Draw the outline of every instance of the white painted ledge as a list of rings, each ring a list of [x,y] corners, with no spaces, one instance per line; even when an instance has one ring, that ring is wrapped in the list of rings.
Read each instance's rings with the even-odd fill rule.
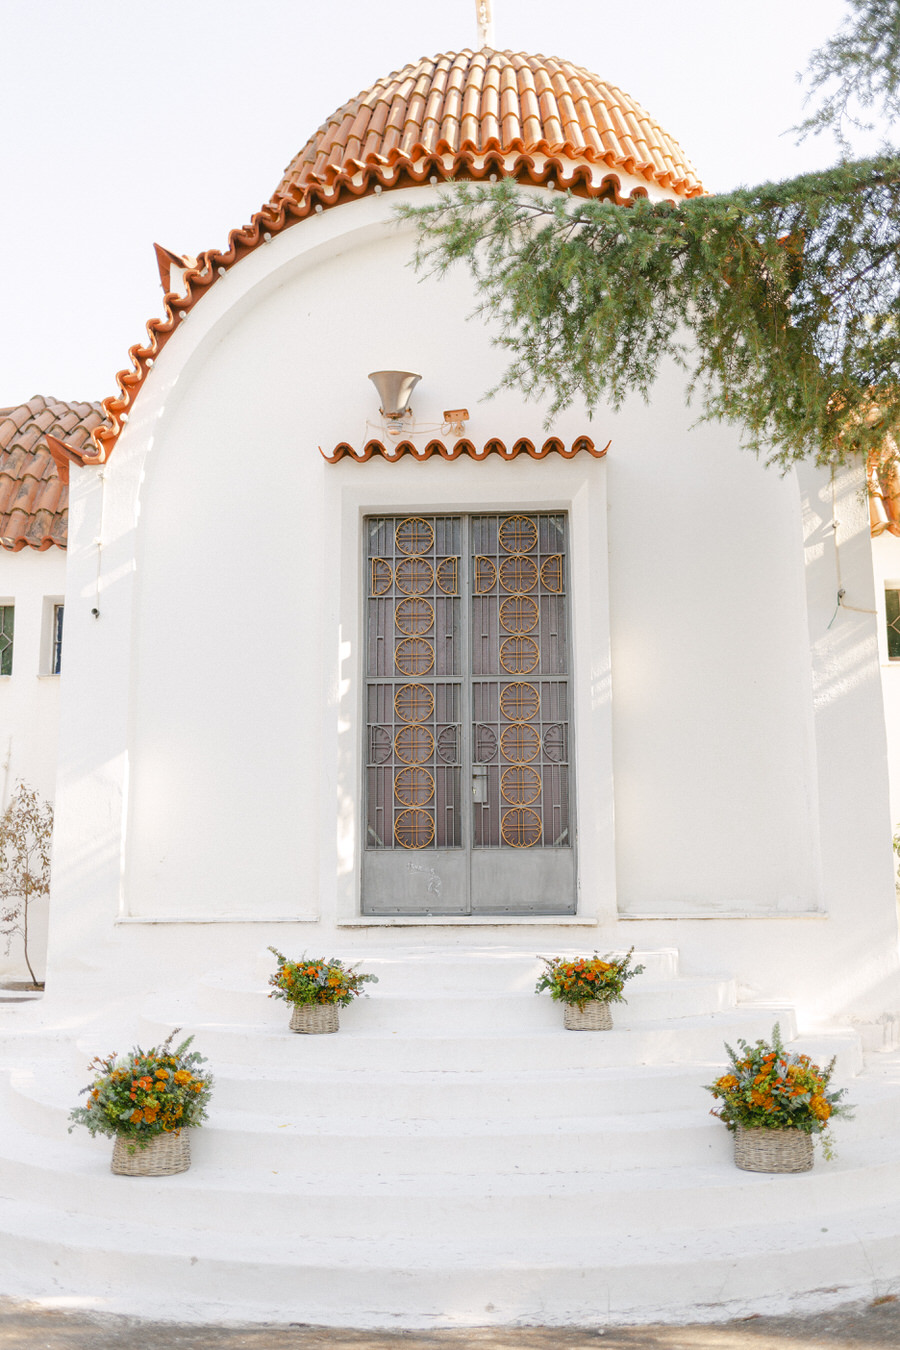
[[[189,915],[167,916],[119,916],[114,921],[116,925],[205,924],[227,925],[232,924],[312,924],[321,922],[320,916],[299,915],[281,916],[270,916],[258,915],[237,915],[221,916],[209,915],[193,916]]]
[[[761,912],[739,911],[697,911],[676,910],[644,913],[626,912],[619,912],[617,917],[620,921],[699,920],[754,920],[758,921],[787,920],[827,920],[830,915],[821,911],[798,911],[794,912],[774,911]]]
[[[521,927],[530,926],[553,927],[597,927],[599,922],[598,918],[567,915],[554,916],[546,915],[496,915],[420,916],[388,915],[384,916],[363,916],[336,920],[336,927],[452,927],[508,926]]]

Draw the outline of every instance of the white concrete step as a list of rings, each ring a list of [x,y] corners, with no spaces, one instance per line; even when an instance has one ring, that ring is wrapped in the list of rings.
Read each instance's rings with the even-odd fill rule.
[[[255,1110],[272,1114],[303,1112],[324,1121],[345,1122],[358,1116],[379,1117],[385,1120],[467,1120],[484,1115],[500,1123],[526,1118],[536,1121],[557,1119],[560,1114],[606,1116],[658,1110],[664,1106],[674,1110],[693,1108],[710,1100],[701,1088],[717,1074],[715,1066],[637,1067],[568,1071],[550,1069],[507,1072],[374,1073],[369,1071],[338,1072],[287,1067],[251,1076],[241,1066],[219,1063],[216,1070],[216,1103],[226,1110],[240,1110],[251,1100]]]
[[[311,945],[307,954],[315,958],[337,956],[347,964],[359,963],[363,971],[377,976],[379,984],[373,987],[390,995],[421,994],[429,997],[444,994],[461,996],[533,992],[538,977],[544,968],[539,955],[575,958],[591,953],[591,941],[587,937],[579,944],[546,950],[537,939],[529,950],[518,947],[476,947],[465,941],[457,947],[412,946],[404,948],[353,947],[350,942],[338,952],[324,951]],[[269,950],[262,947],[223,973],[230,980],[265,986],[278,965]],[[646,967],[642,978],[657,981],[678,977],[678,954],[676,949],[635,950],[631,964]],[[297,961],[303,953],[293,948],[284,954]],[[622,956],[628,948],[618,948],[614,954]]]
[[[628,986],[629,1004],[614,1006],[614,1031],[576,1034],[562,1029],[562,1008],[532,993],[540,963],[524,950],[421,949],[364,951],[364,967],[382,975],[371,997],[344,1011],[338,1036],[296,1036],[287,1029],[289,1009],[266,998],[270,954],[200,981],[192,994],[159,993],[146,1008],[89,1026],[62,1010],[55,1025],[23,1008],[19,1033],[0,1019],[0,1113],[0,1287],[17,1294],[71,1293],[113,1310],[214,1320],[242,1318],[367,1326],[477,1325],[514,1319],[548,1324],[724,1315],[790,1303],[825,1286],[849,1298],[896,1260],[900,1244],[900,1066],[852,1082],[859,1118],[834,1126],[839,1158],[799,1177],[756,1176],[734,1168],[730,1135],[708,1115],[712,1099],[702,1090],[726,1065],[723,1043],[769,1036],[776,1019],[789,1040],[796,1020],[783,1006],[734,1005],[731,981],[679,978],[674,951],[635,956],[651,968]],[[217,1081],[208,1126],[194,1133],[192,1171],[172,1178],[119,1179],[108,1172],[112,1143],[65,1130],[94,1053],[157,1043],[176,1025],[193,1034]],[[859,1067],[859,1039],[851,1032],[801,1042],[821,1063],[837,1048],[841,1077]]]
[[[776,1178],[742,1172],[733,1167],[730,1139],[721,1125],[707,1161],[677,1167],[651,1167],[623,1172],[573,1170],[560,1151],[545,1170],[531,1172],[514,1162],[516,1141],[511,1141],[508,1167],[487,1178],[479,1170],[418,1176],[341,1168],[329,1174],[308,1170],[268,1169],[245,1136],[244,1168],[221,1166],[222,1138],[215,1128],[192,1132],[193,1167],[175,1183],[171,1178],[141,1178],[139,1186],[110,1174],[111,1141],[80,1137],[37,1140],[15,1125],[7,1133],[0,1162],[0,1193],[7,1199],[76,1210],[85,1216],[117,1220],[126,1206],[132,1218],[152,1227],[205,1228],[218,1204],[217,1228],[222,1232],[267,1231],[278,1241],[299,1222],[321,1233],[341,1231],[342,1216],[352,1214],[352,1231],[361,1238],[418,1235],[426,1243],[439,1215],[443,1236],[462,1237],[473,1232],[501,1240],[517,1228],[537,1227],[548,1237],[563,1239],[571,1230],[570,1206],[578,1205],[581,1236],[597,1238],[608,1232],[610,1206],[616,1210],[616,1231],[626,1236],[666,1229],[692,1239],[699,1224],[716,1228],[727,1210],[730,1228],[792,1217],[800,1206],[808,1224],[900,1198],[900,1146],[886,1150],[881,1140],[848,1140],[840,1131],[838,1160],[826,1164],[819,1155],[812,1174]]]
[[[343,1025],[391,1032],[401,1026],[415,1025],[418,1031],[430,1033],[445,1029],[467,1033],[549,1029],[560,1025],[564,1007],[546,995],[538,996],[533,990],[517,993],[427,995],[423,993],[388,994],[377,987],[370,995],[339,1011]],[[627,1003],[611,1005],[615,1021],[624,1025],[708,1014],[731,1008],[735,1003],[735,986],[733,981],[696,978],[652,982],[640,977],[627,987]],[[271,997],[266,988],[246,983],[239,985],[227,976],[208,978],[200,983],[197,995],[198,1012],[257,1025],[273,1024],[281,1017],[290,1018],[290,1006]]]
[[[297,1035],[287,1030],[287,1020],[261,1026],[205,1016],[193,1003],[157,1000],[141,1017],[139,1031],[140,1044],[148,1045],[163,1039],[176,1025],[196,1033],[196,1047],[210,1059],[259,1066],[302,1066],[315,1068],[426,1071],[556,1068],[582,1069],[724,1061],[723,1042],[770,1036],[774,1022],[779,1021],[785,1040],[795,1035],[794,1013],[791,1009],[744,1006],[718,1014],[653,1021],[629,1028],[621,1025],[608,1032],[569,1032],[559,1023],[542,1031],[468,1032],[462,1029],[429,1030],[409,1021],[393,1030],[371,1028],[365,1022],[365,1007],[350,1008],[339,1033],[328,1035]]]
[[[337,1220],[338,1234],[318,1234],[296,1219],[288,1232],[222,1232],[210,1210],[210,1228],[182,1230],[176,1223],[155,1230],[134,1219],[110,1220],[9,1200],[0,1219],[0,1284],[23,1294],[89,1294],[94,1306],[138,1316],[158,1316],[161,1308],[188,1320],[231,1319],[237,1306],[245,1319],[393,1328],[538,1322],[545,1325],[697,1319],[816,1306],[871,1294],[873,1282],[894,1280],[900,1257],[896,1205],[865,1206],[811,1232],[806,1216],[742,1227],[630,1236],[619,1232],[614,1214],[601,1238],[586,1240],[577,1233],[577,1204],[562,1238],[552,1239],[537,1226],[507,1234],[503,1243],[469,1234],[456,1240],[441,1236],[439,1214],[426,1242],[417,1236],[361,1238],[356,1234],[352,1206]],[[122,1207],[129,1210],[143,1181],[117,1179],[128,1191]],[[173,1193],[183,1178],[168,1178]]]

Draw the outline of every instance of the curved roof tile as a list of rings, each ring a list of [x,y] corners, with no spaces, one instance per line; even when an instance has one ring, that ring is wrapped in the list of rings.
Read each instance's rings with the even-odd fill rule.
[[[330,184],[340,173],[357,171],[363,164],[387,164],[396,145],[413,161],[436,148],[436,128],[452,152],[464,147],[479,152],[492,148],[557,153],[577,162],[622,167],[680,195],[690,197],[703,192],[699,177],[679,146],[628,94],[567,61],[520,53],[466,50],[460,53],[426,57],[390,74],[334,112],[291,161],[271,200],[298,197],[310,184]],[[392,111],[386,128],[382,109],[386,106]]]

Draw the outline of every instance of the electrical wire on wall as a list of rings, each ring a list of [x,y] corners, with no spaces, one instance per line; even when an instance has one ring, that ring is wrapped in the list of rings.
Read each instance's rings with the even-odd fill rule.
[[[91,610],[92,616],[97,620],[100,616],[100,598],[104,516],[105,496],[106,468],[105,466],[99,470],[100,486],[100,514],[98,532],[95,542],[97,553],[95,585],[95,603]]]
[[[876,609],[860,607],[846,603],[845,599],[846,591],[842,583],[842,577],[840,561],[840,548],[838,540],[838,530],[840,523],[837,517],[836,495],[834,470],[832,468],[831,475],[832,514],[831,528],[833,533],[837,588],[835,610],[826,628],[827,632],[832,626],[841,608],[853,612],[874,615],[878,614]]]

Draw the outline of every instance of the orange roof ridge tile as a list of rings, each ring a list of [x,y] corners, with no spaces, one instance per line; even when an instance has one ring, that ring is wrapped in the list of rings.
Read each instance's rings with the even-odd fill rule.
[[[358,462],[367,462],[374,455],[380,455],[392,463],[407,455],[420,460],[426,460],[436,454],[450,461],[466,456],[477,461],[484,460],[489,454],[498,454],[505,459],[513,459],[522,453],[536,459],[544,458],[553,451],[567,460],[583,450],[597,458],[605,456],[612,442],[599,450],[588,436],[574,438],[568,450],[563,441],[556,437],[550,437],[539,447],[527,438],[519,438],[508,448],[500,438],[489,438],[480,450],[471,440],[463,438],[448,446],[440,440],[431,440],[422,448],[407,440],[386,444],[377,439],[369,440],[359,452],[345,442],[340,443],[330,455],[319,446],[320,453],[327,462],[334,464],[345,458]]]
[[[435,177],[444,184],[458,178],[486,180],[493,175],[514,177],[521,182],[544,187],[550,182],[578,196],[624,204],[646,193],[637,187],[629,197],[622,195],[620,178],[611,171],[596,185],[589,167],[543,151],[540,165],[531,153],[518,152],[510,169],[502,152],[494,149],[481,153],[465,147],[455,152],[449,168],[441,152],[406,160],[396,152],[386,161],[380,158],[354,164],[323,182],[312,178],[298,198],[273,199],[253,215],[249,224],[231,231],[225,251],[209,250],[199,254],[196,267],[187,271],[182,279],[183,292],[176,297],[168,293],[163,299],[164,316],[147,321],[147,342],[130,347],[131,368],[117,372],[118,393],[102,400],[108,424],[97,427],[91,438],[96,454],[82,453],[82,463],[103,464],[113,449],[145,377],[176,328],[206,292],[232,266],[264,243],[265,235],[273,236],[316,213],[375,192],[425,184]]]

